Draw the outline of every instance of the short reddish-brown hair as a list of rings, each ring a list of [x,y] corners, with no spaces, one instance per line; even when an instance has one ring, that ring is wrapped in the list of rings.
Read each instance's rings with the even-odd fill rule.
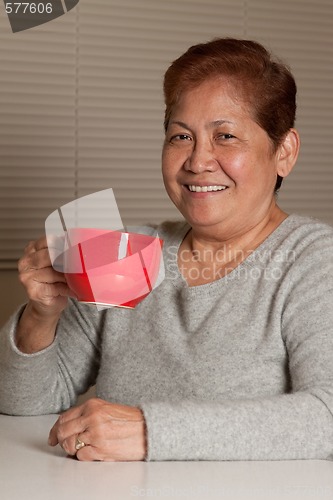
[[[272,142],[275,151],[290,128],[294,127],[296,110],[296,94],[297,90],[294,78],[288,66],[277,59],[259,43],[255,41],[231,38],[219,38],[211,41],[190,47],[186,52],[173,62],[166,72],[164,79],[164,94],[166,107],[165,114],[165,130],[167,129],[172,111],[182,93],[195,87],[207,80],[216,77],[225,77],[230,78],[237,88],[241,90],[243,98],[248,102],[253,113],[253,120],[266,131]],[[278,190],[283,179],[279,176],[274,190]]]

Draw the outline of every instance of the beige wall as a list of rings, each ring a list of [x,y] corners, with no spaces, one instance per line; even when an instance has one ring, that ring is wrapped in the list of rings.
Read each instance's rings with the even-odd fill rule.
[[[127,11],[119,1],[99,2],[87,0],[67,15],[40,28],[13,36],[4,10],[0,10],[0,60],[3,75],[0,126],[0,175],[0,199],[4,210],[0,211],[0,231],[14,231],[17,248],[41,234],[45,217],[63,203],[75,198],[68,184],[70,174],[80,185],[80,196],[89,188],[90,192],[112,186],[117,194],[122,217],[138,216],[133,223],[154,222],[152,215],[161,220],[174,216],[163,189],[159,171],[160,158],[159,133],[162,129],[163,109],[161,91],[161,78],[168,64],[191,44],[223,35],[244,36],[261,41],[290,64],[299,86],[298,126],[302,139],[301,156],[297,167],[285,183],[279,195],[279,204],[285,212],[311,215],[333,224],[332,170],[332,80],[331,49],[332,45],[331,14],[332,3],[325,0],[299,0],[297,9],[293,2],[276,2],[272,0],[233,0],[192,0],[190,9],[177,2],[155,2],[153,10],[151,0],[126,0]],[[25,298],[25,293],[17,278],[17,270],[2,270],[0,274],[0,327]],[[24,220],[29,211],[40,214],[40,226],[35,234],[30,223],[21,228],[20,219]],[[51,185],[53,196],[36,196]],[[27,86],[29,99],[22,105],[22,93]],[[79,168],[79,173],[68,174],[70,166]],[[61,170],[55,185],[54,166]],[[53,58],[48,58],[48,47],[52,47]],[[54,52],[60,37],[59,53]],[[152,186],[152,197],[145,189]],[[126,168],[119,169],[119,159]],[[34,82],[42,86],[40,92]],[[40,40],[46,40],[44,48]],[[44,129],[45,123],[52,126]]]
[[[18,279],[17,270],[1,270],[0,275],[0,327],[4,324],[7,319],[16,308],[26,300],[26,295],[24,290]]]

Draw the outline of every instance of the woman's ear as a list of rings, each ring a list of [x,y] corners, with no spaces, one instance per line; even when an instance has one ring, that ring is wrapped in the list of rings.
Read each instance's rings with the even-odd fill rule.
[[[291,128],[286,135],[283,141],[279,147],[277,155],[277,174],[282,177],[286,177],[290,173],[294,166],[297,160],[299,152],[300,146],[300,138],[298,133],[296,129]]]

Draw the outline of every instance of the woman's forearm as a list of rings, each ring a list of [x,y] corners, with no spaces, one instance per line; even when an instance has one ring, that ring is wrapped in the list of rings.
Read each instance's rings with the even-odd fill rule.
[[[333,419],[328,407],[319,398],[309,393],[288,394],[265,399],[227,401],[223,403],[181,402],[172,404],[164,402],[146,403],[141,406],[145,416],[148,433],[148,460],[276,460],[309,459],[333,459]],[[327,394],[327,399],[332,399],[332,394]]]

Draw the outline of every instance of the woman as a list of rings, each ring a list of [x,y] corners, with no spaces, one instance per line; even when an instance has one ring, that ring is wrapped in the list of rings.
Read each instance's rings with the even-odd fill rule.
[[[333,458],[333,310],[333,228],[309,218],[286,214],[276,204],[276,191],[295,164],[299,148],[299,136],[294,127],[296,86],[290,71],[257,43],[244,40],[220,39],[191,48],[170,66],[165,76],[166,132],[162,164],[165,187],[171,199],[185,218],[185,222],[163,223],[158,234],[164,239],[165,281],[133,310],[115,309],[98,312],[73,300],[63,275],[52,270],[44,239],[29,244],[19,264],[20,277],[28,292],[29,302],[10,321],[1,333],[1,362],[0,411],[11,414],[38,414],[64,411],[50,432],[49,444],[61,444],[65,451],[81,460],[157,460],[322,459]],[[77,397],[94,383],[98,397],[72,409]]]

